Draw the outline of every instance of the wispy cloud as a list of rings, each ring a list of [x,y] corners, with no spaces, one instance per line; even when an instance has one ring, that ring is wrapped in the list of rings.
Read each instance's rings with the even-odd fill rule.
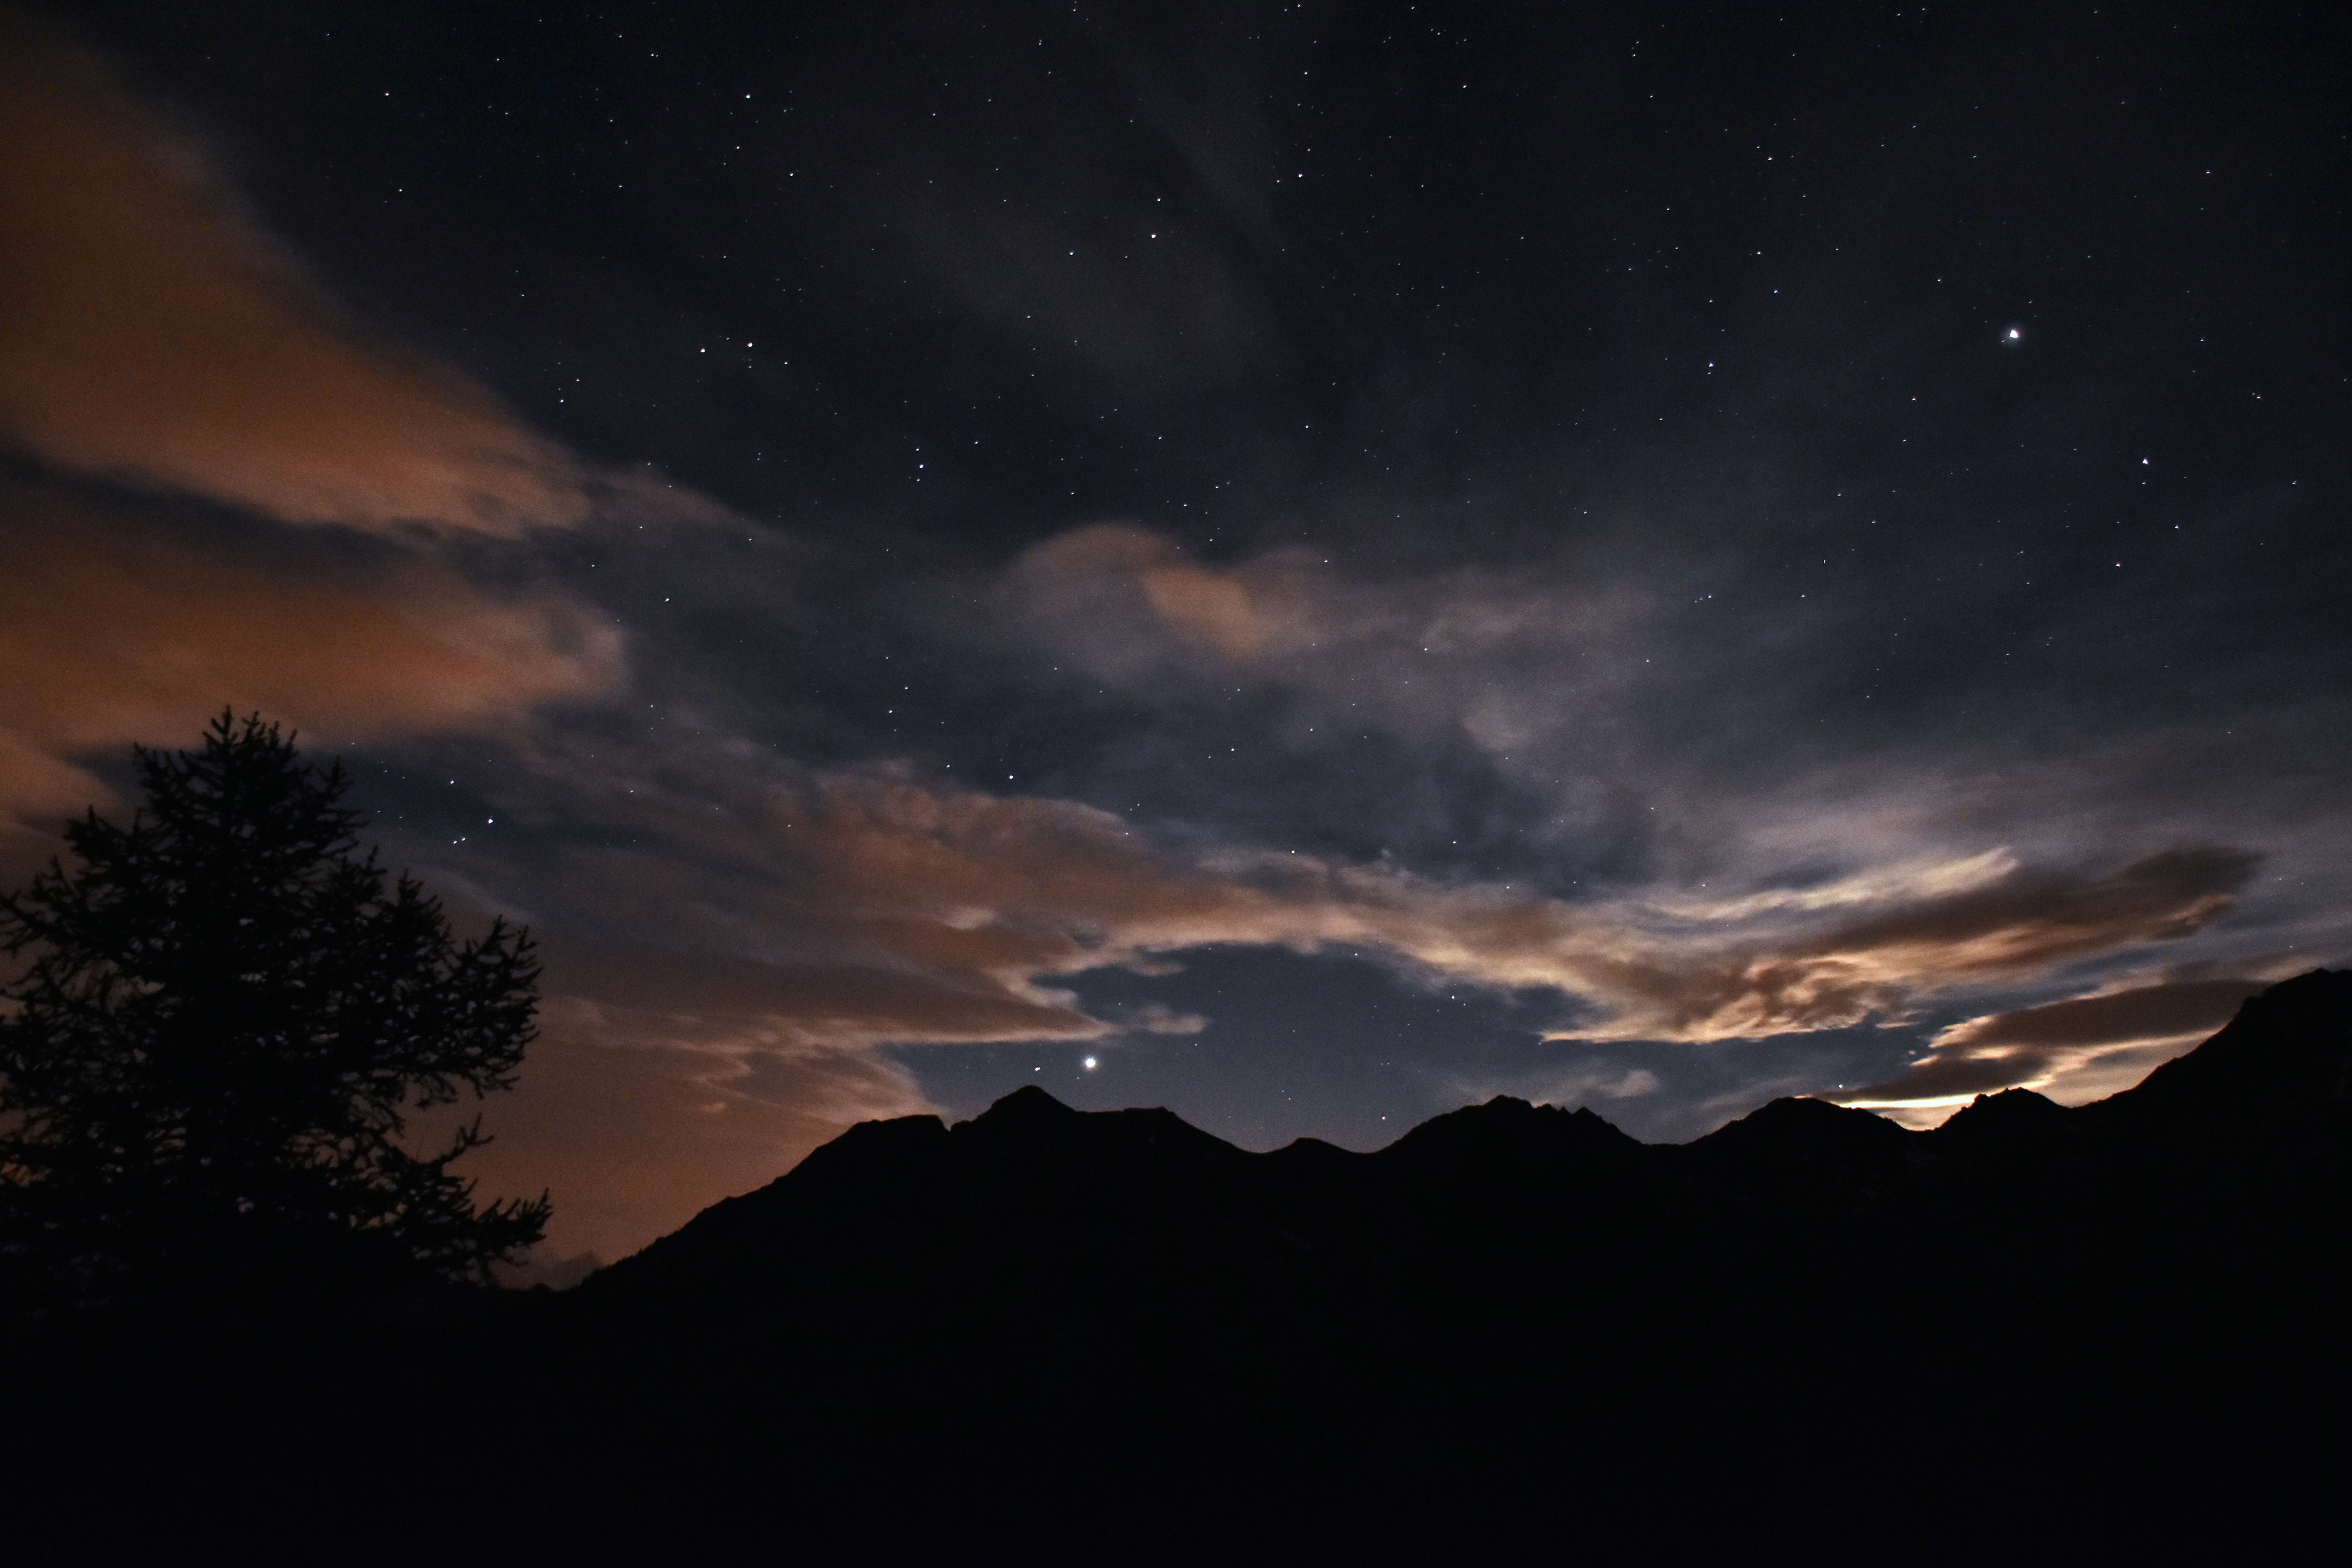
[[[1588,1062],[1507,1076],[1455,1076],[1448,1079],[1448,1088],[1464,1103],[1480,1103],[1499,1095],[1568,1108],[1596,1102],[1643,1098],[1659,1092],[1662,1081],[1650,1069],[1594,1062]]]
[[[105,788],[73,760],[138,742],[180,743],[223,704],[263,711],[321,740],[374,740],[424,731],[476,731],[510,724],[541,702],[592,696],[615,685],[625,668],[623,638],[609,622],[563,595],[541,590],[492,595],[419,559],[370,567],[290,564],[269,569],[114,521],[78,501],[21,489],[0,489],[0,542],[9,563],[0,584],[0,816],[65,814],[106,798]]]
[[[1379,686],[1389,700],[1369,719],[1381,723],[1436,721],[1496,729],[1496,740],[1538,716],[1504,711],[1464,689],[1493,676],[1495,656],[1539,654],[1557,703],[1572,696],[1561,684],[1597,685],[1629,673],[1612,646],[1639,616],[1643,601],[1623,590],[1578,592],[1572,584],[1535,576],[1506,581],[1471,568],[1400,583],[1359,582],[1308,549],[1276,550],[1228,567],[1200,564],[1166,536],[1132,524],[1106,523],[1073,531],[1030,549],[1007,573],[995,592],[1008,624],[1112,679],[1139,680],[1234,670],[1309,688]],[[1546,726],[1568,721],[1557,712],[1541,720]]]
[[[1899,1078],[1834,1095],[1843,1103],[1908,1113],[1907,1121],[1934,1121],[1980,1094],[2013,1088],[2035,1089],[2066,1103],[2081,1103],[2130,1086],[2158,1062],[2179,1054],[2224,1025],[2244,1000],[2300,964],[2275,960],[2249,965],[2245,973],[2216,976],[2169,977],[2150,983],[2113,985],[2090,994],[1965,1020],[1937,1033],[1929,1051]]]
[[[1076,803],[929,786],[891,770],[763,779],[708,754],[693,773],[631,775],[630,809],[672,836],[667,854],[595,852],[576,858],[574,873],[616,910],[674,900],[695,910],[679,940],[791,977],[793,1035],[835,1045],[1083,1037],[1107,1030],[1059,983],[1095,968],[1151,968],[1183,950],[1234,943],[1357,954],[1433,984],[1552,989],[1601,1007],[1602,1018],[1563,1037],[1703,1041],[1827,1029],[1906,1014],[1916,999],[2187,936],[2220,917],[2252,872],[2252,857],[2222,847],[2183,847],[2104,869],[2005,865],[1992,877],[1926,868],[1760,928],[1755,910],[1737,900],[1717,919],[1685,902],[1670,922],[1630,901],[1580,905],[1489,883],[1437,880],[1387,863],[1356,864],[1295,853],[1170,847],[1118,816]]]
[[[198,143],[138,105],[94,58],[33,38],[20,24],[0,20],[0,281],[10,321],[0,340],[0,437],[62,468],[212,498],[289,521],[506,535],[577,522],[588,506],[578,467],[560,447],[527,430],[488,390],[450,368],[373,339],[345,316],[247,212]]]
[[[2193,935],[2224,913],[2252,876],[2258,857],[2232,848],[2188,845],[2105,870],[2013,865],[1995,879],[1946,891],[1935,875],[1921,883],[1885,879],[1883,896],[1867,905],[1837,904],[1841,918],[1826,924],[1798,923],[1766,939],[1721,945],[1703,929],[1687,930],[1669,963],[1646,960],[1622,977],[1622,1016],[1605,1032],[1623,1038],[1706,1039],[1842,1027],[1879,1016],[1898,1019],[1916,996],[2050,971],[2062,963]],[[1729,906],[1742,919],[1751,912],[1744,900]]]
[[[886,767],[813,773],[736,742],[637,752],[547,735],[528,786],[564,804],[537,807],[588,829],[535,879],[563,893],[541,911],[552,987],[611,1034],[678,1053],[671,1071],[712,1091],[761,1081],[809,1128],[872,1106],[918,1103],[884,1047],[1093,1039],[1129,1030],[1189,1032],[1205,1022],[1164,1007],[1089,1011],[1071,982],[1108,967],[1158,974],[1187,952],[1239,945],[1356,956],[1423,985],[1551,993],[1593,1020],[1559,1038],[1704,1042],[1820,1030],[1906,1016],[1925,999],[2038,975],[2088,955],[2118,953],[2186,934],[2220,915],[2251,863],[2234,851],[2183,848],[2107,868],[2041,868],[2004,858],[1965,868],[1924,866],[1850,884],[1835,897],[1785,905],[1674,900],[1671,914],[1626,901],[1579,905],[1493,884],[1437,879],[1394,866],[1160,839],[1134,821],[1072,801],[961,790]],[[1468,1088],[1569,1102],[1659,1093],[1654,1073],[1597,1062]]]

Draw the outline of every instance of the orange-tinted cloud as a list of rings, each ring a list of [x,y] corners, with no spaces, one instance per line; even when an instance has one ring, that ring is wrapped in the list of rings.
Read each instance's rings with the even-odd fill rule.
[[[8,565],[0,575],[0,816],[68,813],[103,798],[103,789],[70,759],[141,743],[184,744],[223,704],[260,711],[321,736],[363,740],[430,730],[478,729],[512,721],[539,702],[590,695],[615,683],[624,668],[620,633],[570,602],[549,595],[492,597],[427,564],[407,561],[386,571],[268,570],[112,524],[72,501],[23,491],[0,491],[0,543]]]
[[[1939,1034],[1937,1047],[2001,1047],[2049,1050],[2104,1046],[2213,1032],[2230,1020],[2245,999],[2259,993],[2270,983],[2263,978],[2229,977],[2166,982],[2084,996],[1969,1020]]]
[[[1448,720],[1469,721],[1484,710],[1489,723],[1511,724],[1488,700],[1503,694],[1463,689],[1455,681],[1478,682],[1476,670],[1455,676],[1421,658],[1541,647],[1557,655],[1597,654],[1635,606],[1615,595],[1574,592],[1558,584],[1505,582],[1471,570],[1399,584],[1349,580],[1311,551],[1274,551],[1230,567],[1201,565],[1165,536],[1133,524],[1106,523],[1078,529],[1036,545],[1017,562],[996,590],[1008,622],[1114,679],[1183,665],[1282,667],[1290,679],[1360,679],[1363,659],[1411,655],[1412,674],[1443,692]],[[1408,713],[1424,709],[1401,681],[1394,694]]]
[[[1112,965],[1160,973],[1192,950],[1241,944],[1353,955],[1431,984],[1552,989],[1598,1015],[1577,1037],[1700,1041],[1825,1028],[1904,1013],[1923,998],[2179,936],[2219,916],[2251,861],[2228,851],[2181,848],[2105,870],[2037,869],[2001,853],[1894,868],[1797,895],[1581,906],[1512,889],[1302,855],[1165,845],[1119,816],[1073,801],[989,795],[880,769],[814,777],[745,746],[674,747],[632,754],[550,733],[537,760],[543,788],[562,793],[566,821],[607,824],[604,847],[569,849],[553,877],[562,905],[541,912],[553,1016],[604,1051],[562,1070],[584,1076],[623,1074],[622,1047],[647,1112],[607,1136],[646,1148],[645,1173],[607,1190],[588,1154],[565,1155],[576,1214],[558,1250],[635,1245],[654,1235],[642,1193],[661,1184],[664,1220],[770,1178],[849,1120],[920,1109],[921,1097],[887,1047],[1087,1038],[1203,1025],[1149,1008],[1096,1016],[1068,986],[1073,977]],[[541,1132],[568,1119],[527,1082],[504,1159],[525,1180]],[[1600,1065],[1515,1090],[1635,1096],[1656,1090],[1654,1078]],[[612,1116],[581,1103],[582,1125]]]
[[[0,438],[68,469],[207,496],[291,521],[512,533],[576,521],[584,506],[574,467],[561,449],[524,429],[485,389],[447,368],[365,338],[247,216],[198,148],[140,109],[91,57],[44,42],[0,16]]]
[[[1904,1012],[1922,995],[2043,973],[2063,963],[2188,935],[2221,915],[2253,863],[2238,851],[2184,847],[2105,871],[2036,868],[1980,856],[1971,871],[1928,866],[1788,916],[1736,904],[1716,918],[1684,903],[1667,920],[1635,905],[1579,905],[1494,885],[1437,881],[1394,868],[1271,852],[1174,853],[1113,815],[1075,803],[929,787],[887,771],[763,784],[718,769],[667,783],[632,774],[630,810],[670,841],[667,853],[585,853],[573,863],[574,885],[607,906],[614,927],[651,903],[676,910],[675,950],[732,955],[772,977],[764,1008],[779,1038],[832,1046],[1089,1037],[1114,1026],[1087,1015],[1059,981],[1108,965],[1149,969],[1188,949],[1234,943],[1355,954],[1433,983],[1559,990],[1604,1012],[1576,1037],[1703,1041],[1837,1027]]]
[[[2165,851],[2107,872],[2025,867],[1979,857],[1942,870],[1925,867],[1911,879],[1864,878],[1877,895],[1861,903],[1830,901],[1836,918],[1819,925],[1802,922],[1738,945],[1686,926],[1666,962],[1646,959],[1620,976],[1619,993],[1628,999],[1608,1036],[1698,1040],[1838,1027],[1901,1014],[1914,996],[2045,972],[2067,962],[2191,935],[2224,914],[2252,873],[2258,858],[2232,848],[2190,845]],[[1742,899],[1725,905],[1745,916],[1758,900]]]
[[[1841,1102],[1895,1111],[1909,1121],[1931,1124],[1977,1095],[2018,1087],[2035,1089],[2066,1103],[2081,1103],[2130,1086],[2159,1062],[2179,1054],[2226,1024],[2241,1004],[2270,984],[2270,977],[2226,976],[2168,979],[1965,1020],[1937,1034],[1929,1054],[1897,1079],[1836,1095]]]

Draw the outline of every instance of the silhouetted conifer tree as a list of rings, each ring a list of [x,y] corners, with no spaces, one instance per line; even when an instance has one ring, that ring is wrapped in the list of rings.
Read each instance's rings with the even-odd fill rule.
[[[103,1297],[145,1279],[224,1274],[347,1279],[474,1279],[541,1237],[549,1211],[546,1198],[475,1205],[472,1185],[447,1167],[486,1140],[476,1121],[438,1153],[418,1156],[399,1142],[409,1112],[510,1086],[534,1027],[538,969],[527,933],[496,920],[481,941],[457,942],[437,900],[356,847],[362,816],[344,806],[345,773],[303,763],[276,726],[223,713],[194,752],[133,752],[146,803],[125,828],[90,812],[66,830],[73,865],[54,861],[25,891],[0,897],[0,944],[16,963],[0,993],[0,1195],[6,1205],[5,1242],[25,1279],[75,1298]]]

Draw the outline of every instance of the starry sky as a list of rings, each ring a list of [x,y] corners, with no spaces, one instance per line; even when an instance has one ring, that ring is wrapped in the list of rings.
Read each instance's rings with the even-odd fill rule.
[[[374,840],[472,931],[504,911],[541,942],[544,1030],[475,1164],[486,1194],[553,1192],[547,1259],[621,1256],[866,1117],[971,1113],[1026,1082],[1085,1109],[1157,1104],[1252,1149],[1310,1134],[1359,1150],[1496,1093],[1591,1108],[1642,1139],[1687,1140],[1781,1094],[1821,1094],[1927,1127],[1977,1093],[2022,1083],[2073,1102],[2126,1088],[2273,979],[2352,956],[2352,644],[2345,24],[2325,6],[1277,5],[172,5],[90,0],[0,15],[0,868],[19,882],[84,805],[126,816],[129,745],[189,745],[225,703],[281,721],[351,771]]]

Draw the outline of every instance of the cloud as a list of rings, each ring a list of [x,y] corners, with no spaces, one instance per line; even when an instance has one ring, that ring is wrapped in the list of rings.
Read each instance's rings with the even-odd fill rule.
[[[2263,989],[2269,979],[2232,976],[2167,979],[1968,1019],[1938,1033],[1928,1054],[1899,1078],[1834,1096],[1843,1103],[1879,1109],[1949,1111],[1977,1095],[2019,1086],[2042,1091],[2067,1103],[2081,1103],[2129,1086],[2159,1061],[2179,1054],[2226,1024],[2244,1000]]]
[[[1898,1005],[1875,984],[1916,972],[2028,970],[2054,961],[2070,940],[2035,905],[2077,923],[2083,952],[2162,937],[2126,905],[2138,899],[2189,931],[2209,929],[2242,889],[2229,864],[2156,864],[2109,886],[2116,860],[2086,847],[2149,847],[2210,837],[2217,821],[2283,855],[2318,805],[2297,774],[2190,766],[2205,745],[2194,725],[2059,746],[1985,738],[1951,708],[1931,706],[1853,744],[1850,690],[1821,709],[1822,683],[1853,661],[1795,623],[1752,607],[1757,591],[1697,562],[1626,561],[1588,540],[1505,575],[1473,566],[1383,577],[1299,547],[1213,562],[1136,524],[1108,522],[1054,536],[1028,549],[992,585],[994,635],[1045,655],[1041,683],[1116,690],[1095,709],[1115,739],[1097,753],[1097,788],[1289,844],[1314,844],[1462,874],[1499,864],[1586,910],[1601,897],[1675,952],[1666,980],[1633,975],[1670,1032],[1713,1035],[1857,1020]],[[1977,922],[1968,943],[1948,931],[1855,930],[1858,960],[1820,944],[1846,918]],[[1714,954],[1717,997],[1685,961],[1694,951]],[[2252,918],[2269,918],[2284,889],[2264,884]],[[2211,882],[2176,906],[2168,878]],[[2183,810],[2182,787],[2219,792]]]
[[[554,593],[491,595],[434,566],[404,558],[385,568],[261,566],[119,524],[70,500],[21,489],[0,489],[0,816],[64,813],[106,799],[104,788],[72,759],[140,743],[184,744],[223,704],[261,711],[319,737],[365,741],[425,731],[480,730],[507,725],[541,702],[589,696],[614,686],[625,670],[622,637],[604,619]]]
[[[0,437],[61,468],[208,497],[289,521],[511,535],[577,521],[587,505],[575,466],[560,448],[526,430],[487,390],[448,368],[365,337],[248,216],[197,145],[140,108],[92,57],[42,42],[2,16],[0,23],[0,298],[7,300],[8,328],[0,337]]]
[[[529,800],[500,801],[500,814],[566,822],[566,837],[530,876],[567,1075],[627,1088],[649,1108],[608,1135],[646,1144],[642,1169],[622,1158],[605,1188],[585,1152],[556,1166],[591,1209],[560,1247],[613,1252],[722,1194],[759,1184],[851,1120],[923,1108],[898,1049],[995,1042],[1090,1040],[1129,1030],[1191,1032],[1205,1022],[1163,1006],[1090,1012],[1070,984],[1076,975],[1110,967],[1162,974],[1186,952],[1236,944],[1357,956],[1422,984],[1552,992],[1595,1020],[1564,1037],[1706,1041],[1837,1027],[1872,1014],[1898,1016],[1921,1000],[2179,935],[2220,915],[2250,858],[2223,850],[2179,849],[2105,868],[2039,868],[2009,856],[1967,858],[1855,879],[1820,899],[1569,902],[1507,887],[1413,874],[1396,865],[1158,839],[1133,821],[1075,801],[961,790],[892,766],[813,773],[759,747],[723,739],[640,749],[542,730],[529,740]],[[1569,1103],[1661,1093],[1647,1070],[1597,1063],[1480,1089]],[[583,1136],[535,1100],[519,1143]],[[585,1104],[586,1088],[546,1092]]]
[[[2233,976],[2164,983],[2096,994],[1972,1019],[1943,1031],[1936,1039],[1937,1047],[2058,1049],[2096,1047],[2213,1032],[2228,1022],[2244,1000],[2263,989],[2267,981]]]
[[[1198,1034],[1208,1026],[1209,1020],[1202,1015],[1177,1012],[1159,1002],[1149,1002],[1134,1009],[1126,1016],[1126,1027],[1153,1034],[1176,1036]]]
[[[1827,1029],[1904,1015],[1920,997],[2042,973],[2067,962],[2183,937],[2221,915],[2254,862],[2234,849],[2181,847],[2108,869],[2030,867],[2000,858],[1860,880],[1868,889],[1793,911],[1733,900],[1720,915],[1682,900],[1668,913],[1629,900],[1578,904],[1507,887],[1419,876],[1397,866],[1260,850],[1163,845],[1123,817],[1076,803],[929,786],[888,768],[806,777],[709,751],[652,758],[604,803],[658,837],[659,849],[575,851],[566,872],[607,930],[625,931],[649,906],[676,910],[667,945],[688,974],[727,954],[728,987],[761,986],[776,1038],[831,1047],[1092,1037],[1116,1026],[1084,1011],[1065,983],[1086,971],[1121,966],[1150,973],[1187,949],[1246,944],[1361,956],[1425,984],[1552,990],[1596,1007],[1601,1016],[1560,1037],[1704,1041]],[[567,789],[581,771],[556,755],[542,763],[551,782]]]
[[[1592,1062],[1563,1068],[1556,1068],[1509,1077],[1456,1077],[1448,1081],[1454,1097],[1465,1103],[1480,1103],[1500,1095],[1570,1109],[1597,1100],[1619,1100],[1646,1097],[1659,1092],[1662,1081],[1650,1069]]]
[[[1965,877],[1929,866],[1910,879],[1864,878],[1884,891],[1857,909],[1846,899],[1833,903],[1840,918],[1822,925],[1800,921],[1747,943],[1728,944],[1704,928],[1681,927],[1665,960],[1643,958],[1616,974],[1620,1017],[1591,1037],[1702,1040],[1843,1027],[1879,1016],[1898,1018],[1916,996],[2049,971],[2063,963],[2193,935],[2229,910],[2260,858],[2241,849],[2184,845],[2106,871],[2009,865],[1988,880],[1978,873],[2002,861],[1974,858]],[[1722,907],[1741,919],[1753,912],[1756,901],[1738,898]]]
[[[1393,706],[1387,716],[1443,711],[1445,722],[1513,724],[1489,702],[1457,703],[1459,681],[1489,672],[1446,662],[1463,657],[1542,650],[1553,659],[1582,655],[1594,671],[1614,667],[1607,649],[1638,611],[1638,602],[1622,594],[1580,593],[1562,584],[1501,579],[1470,569],[1426,579],[1383,584],[1352,580],[1315,552],[1300,549],[1272,551],[1229,568],[1200,565],[1166,536],[1132,524],[1106,523],[1081,528],[1035,545],[1014,563],[995,590],[1006,624],[1116,680],[1241,668],[1298,685],[1362,688],[1367,657],[1394,664]],[[1410,689],[1416,678],[1442,700],[1424,703]],[[1565,671],[1554,661],[1544,671],[1555,689]]]
[[[1956,858],[1915,861],[1874,868],[1808,887],[1768,889],[1727,898],[1700,899],[1685,896],[1656,902],[1661,912],[1696,922],[1725,923],[1793,911],[1811,911],[1912,900],[1969,891],[1997,883],[2018,870],[2017,856],[2004,848]]]
[[[1603,575],[1560,561],[1503,574],[1471,565],[1428,574],[1366,578],[1307,548],[1276,549],[1228,564],[1198,561],[1165,536],[1129,523],[1101,523],[1034,545],[992,584],[989,635],[1045,657],[1064,682],[1075,673],[1160,710],[1155,723],[1123,739],[1121,766],[1206,795],[1205,811],[1284,816],[1313,830],[1329,828],[1328,802],[1350,801],[1341,836],[1419,858],[1458,843],[1466,805],[1526,847],[1587,840],[1625,849],[1719,816],[1721,788],[1692,784],[1684,758],[1660,755],[1647,732],[1666,700],[1656,605],[1623,573]],[[1238,692],[1271,720],[1237,771],[1212,776],[1182,766],[1192,733],[1231,729]],[[1395,788],[1367,789],[1360,769],[1379,752],[1417,753],[1387,763]],[[1443,789],[1447,779],[1475,781],[1475,796]],[[1673,818],[1646,809],[1681,800]]]

